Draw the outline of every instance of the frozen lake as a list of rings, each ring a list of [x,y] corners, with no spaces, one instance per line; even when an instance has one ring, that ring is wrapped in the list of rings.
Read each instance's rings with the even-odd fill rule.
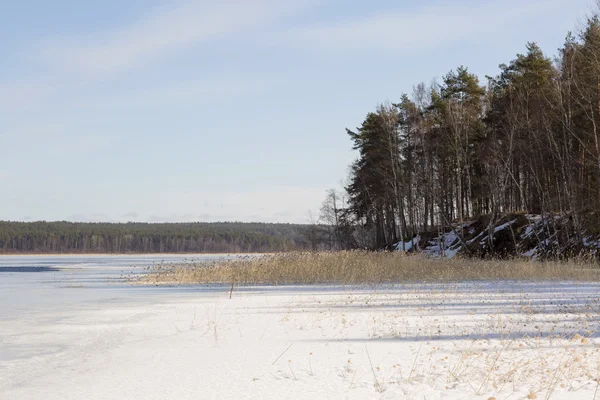
[[[600,282],[514,282],[504,281],[382,285],[369,287],[321,286],[236,287],[230,299],[228,286],[187,286],[159,287],[128,284],[124,277],[132,273],[143,273],[148,265],[201,259],[207,261],[226,256],[38,256],[0,257],[0,399],[94,400],[115,399],[353,399],[427,399],[452,400],[476,398],[579,400],[595,398],[600,379]]]
[[[42,256],[34,255],[0,256],[0,321],[17,317],[27,313],[43,312],[48,309],[65,308],[110,301],[138,301],[148,297],[163,294],[168,291],[155,289],[151,287],[132,287],[124,279],[131,274],[145,273],[146,268],[154,265],[195,261],[209,261],[236,256],[223,255],[193,255],[62,255]]]

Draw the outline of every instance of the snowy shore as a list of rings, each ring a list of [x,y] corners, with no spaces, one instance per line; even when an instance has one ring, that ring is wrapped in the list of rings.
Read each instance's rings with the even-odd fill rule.
[[[593,399],[600,370],[600,340],[598,336],[600,305],[600,285],[593,283],[483,283],[404,285],[377,288],[321,287],[236,288],[230,300],[228,287],[158,288],[171,294],[134,301],[120,298],[84,303],[73,307],[28,313],[1,321],[0,330],[0,398],[11,399],[408,399],[525,399]]]

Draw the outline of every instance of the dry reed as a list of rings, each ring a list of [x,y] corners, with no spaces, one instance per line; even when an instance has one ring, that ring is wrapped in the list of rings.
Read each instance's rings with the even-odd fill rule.
[[[241,285],[264,284],[274,285],[297,284],[374,284],[389,283],[500,280],[553,280],[596,281],[600,280],[600,265],[590,262],[537,262],[517,260],[437,259],[391,252],[341,251],[343,252],[304,252],[286,253],[256,257],[245,257],[218,262],[156,267],[141,280],[146,283],[159,284],[230,284]]]

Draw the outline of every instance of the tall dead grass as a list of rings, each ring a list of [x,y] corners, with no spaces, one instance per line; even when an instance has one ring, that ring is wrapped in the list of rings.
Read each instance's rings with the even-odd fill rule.
[[[405,255],[401,253],[385,252],[343,251],[341,252],[304,252],[286,253],[256,257],[245,257],[219,262],[156,267],[142,280],[146,283],[159,284],[206,284],[210,283],[243,285],[260,284],[278,285],[293,284],[369,284],[415,282],[473,281],[480,280],[557,280],[596,281],[600,280],[600,268],[597,264],[582,262],[536,262],[516,260],[434,259],[416,255]]]

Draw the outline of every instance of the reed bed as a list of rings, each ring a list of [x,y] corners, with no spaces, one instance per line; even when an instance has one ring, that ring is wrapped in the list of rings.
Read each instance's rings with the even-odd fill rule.
[[[163,265],[155,267],[142,279],[142,283],[157,284],[225,284],[248,285],[263,284],[274,285],[309,284],[372,284],[416,282],[476,281],[489,280],[547,280],[600,281],[600,267],[597,263],[584,261],[556,262],[539,262],[519,260],[486,260],[457,258],[453,259],[436,259],[418,255],[410,255],[394,252],[343,251],[339,252],[301,252],[285,253],[255,257],[244,257],[223,261],[169,266]]]

